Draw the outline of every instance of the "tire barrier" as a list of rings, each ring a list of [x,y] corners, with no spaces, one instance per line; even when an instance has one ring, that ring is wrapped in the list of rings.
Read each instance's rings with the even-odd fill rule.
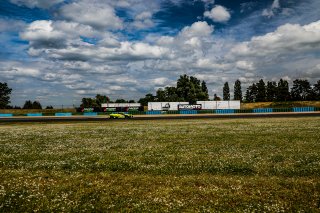
[[[181,109],[180,114],[198,114],[198,111],[196,110],[182,110]]]
[[[162,111],[147,111],[146,114],[149,115],[158,115],[162,114]]]
[[[84,112],[83,115],[86,116],[96,116],[99,114],[96,112]]]
[[[55,116],[72,116],[72,113],[55,113]]]
[[[0,114],[0,117],[12,117],[14,115],[12,114]]]
[[[314,112],[315,111],[315,107],[295,107],[297,108],[293,108],[293,112]]]
[[[273,109],[271,108],[257,108],[259,109],[254,109],[253,112],[256,113],[272,113],[273,111]]]
[[[39,116],[43,116],[43,114],[41,113],[30,113],[26,114],[27,116],[34,117]]]
[[[233,109],[219,109],[214,111],[216,112],[214,113],[219,114],[231,114],[235,113],[235,110]]]

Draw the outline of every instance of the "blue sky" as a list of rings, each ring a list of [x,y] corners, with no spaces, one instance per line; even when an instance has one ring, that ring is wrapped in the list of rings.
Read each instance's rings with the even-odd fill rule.
[[[244,90],[250,84],[262,78],[266,81],[285,79],[291,82],[297,78],[309,79],[312,83],[320,79],[320,1],[316,0],[173,0],[53,0],[0,0],[0,82],[7,82],[13,90],[11,98],[12,105],[22,105],[27,100],[38,100],[44,105],[78,105],[83,97],[93,97],[97,94],[109,95],[112,99],[120,98],[137,100],[147,93],[154,93],[159,87],[174,86],[177,78],[183,74],[193,75],[207,82],[211,99],[214,93],[221,95],[223,83],[228,81],[232,89],[235,80],[240,79]]]

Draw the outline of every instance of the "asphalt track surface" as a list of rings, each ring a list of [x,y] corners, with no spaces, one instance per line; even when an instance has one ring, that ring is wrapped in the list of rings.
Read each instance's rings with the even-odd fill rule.
[[[256,118],[288,118],[311,117],[320,117],[320,111],[318,112],[298,112],[292,113],[294,112],[280,113],[253,113],[231,114],[208,114],[186,115],[182,115],[178,114],[174,115],[137,115],[133,117],[135,118],[130,119],[126,119],[127,121],[142,120],[161,120],[184,119],[233,119]],[[37,122],[45,122],[43,123],[50,122],[110,122],[119,121],[125,119],[111,119],[107,116],[72,116],[68,117],[46,116],[32,117],[22,116],[16,117],[0,117],[0,123],[11,123],[30,122],[28,123]]]

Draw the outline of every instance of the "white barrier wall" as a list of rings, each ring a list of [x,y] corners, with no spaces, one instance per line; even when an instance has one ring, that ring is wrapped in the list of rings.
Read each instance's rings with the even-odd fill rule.
[[[139,107],[142,105],[139,103],[104,103],[106,104],[102,104],[101,107],[106,108],[110,108],[125,107]]]
[[[240,109],[241,106],[240,101],[229,101],[229,109]]]
[[[178,105],[181,104],[189,104],[189,102],[148,102],[148,109],[149,111],[154,110],[178,110]]]
[[[201,104],[202,105],[202,109],[209,109],[207,110],[214,109],[240,109],[240,101],[197,101],[197,104]]]
[[[215,101],[197,101],[197,104],[201,104],[202,105],[202,109],[216,109],[217,107],[217,102]]]

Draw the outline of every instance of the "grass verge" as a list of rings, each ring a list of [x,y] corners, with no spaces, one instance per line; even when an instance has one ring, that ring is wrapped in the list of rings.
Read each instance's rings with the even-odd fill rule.
[[[281,118],[230,120],[181,120],[159,121],[120,121],[103,123],[21,124],[0,125],[0,212],[56,211],[60,212],[99,211],[208,211],[246,212],[261,211],[267,212],[295,211],[320,212],[320,118]]]

